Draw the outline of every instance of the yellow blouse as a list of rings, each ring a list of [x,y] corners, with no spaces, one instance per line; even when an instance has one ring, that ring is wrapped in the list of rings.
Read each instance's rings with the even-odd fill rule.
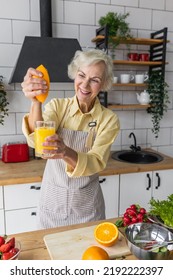
[[[91,111],[87,113],[82,113],[78,105],[77,99],[75,95],[73,98],[53,99],[45,105],[45,109],[43,113],[43,120],[54,120],[56,123],[56,131],[61,125],[62,118],[64,121],[63,127],[72,130],[89,132],[92,127],[89,126],[91,122],[96,122],[95,133],[96,131],[96,136],[93,145],[90,150],[86,153],[78,152],[78,160],[75,169],[71,169],[71,167],[66,164],[66,171],[69,177],[89,176],[99,172],[105,168],[109,157],[110,151],[111,146],[119,132],[120,128],[118,116],[115,113],[101,105],[99,99],[96,99],[95,104]],[[22,129],[25,136],[27,140],[29,146],[34,147],[34,133],[30,133],[28,127],[28,114],[23,119]]]

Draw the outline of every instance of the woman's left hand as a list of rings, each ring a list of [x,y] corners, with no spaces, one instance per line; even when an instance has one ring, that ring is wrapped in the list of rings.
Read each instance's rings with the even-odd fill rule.
[[[65,153],[66,147],[67,147],[64,143],[63,139],[59,136],[57,135],[59,134],[54,134],[54,135],[46,137],[45,142],[43,144],[44,147],[43,152],[46,155],[42,157],[48,159],[50,158],[53,159],[62,159]],[[45,147],[49,147],[48,149]]]

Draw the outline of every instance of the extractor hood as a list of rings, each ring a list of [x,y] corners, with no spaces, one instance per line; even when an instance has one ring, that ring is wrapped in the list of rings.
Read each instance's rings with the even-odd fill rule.
[[[67,74],[67,68],[74,55],[77,50],[81,50],[81,47],[77,39],[63,38],[52,38],[52,27],[51,4],[51,0],[40,0],[40,19],[41,37],[36,37],[26,36],[23,43],[22,47],[11,77],[9,83],[21,83],[28,68],[33,67],[35,68],[41,64],[43,64],[47,69],[49,73],[51,82],[71,82]]]

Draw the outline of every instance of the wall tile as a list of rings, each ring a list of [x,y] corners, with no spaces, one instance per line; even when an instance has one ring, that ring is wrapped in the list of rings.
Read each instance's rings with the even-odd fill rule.
[[[157,6],[157,10],[160,9],[164,10],[165,4],[165,0],[151,0],[153,1],[149,0],[139,0],[139,6],[140,8],[155,9]]]
[[[95,49],[95,44],[91,42],[92,38],[94,38],[96,35],[96,27],[94,26],[90,26],[82,25],[80,28],[80,43],[81,47],[89,47],[93,48],[94,47]]]
[[[138,0],[128,0],[128,3],[127,0],[111,0],[111,4],[116,5],[122,5],[126,7],[127,6],[134,7],[138,7]]]
[[[117,112],[118,116],[119,116],[121,129],[134,129],[134,112],[132,111],[128,111],[122,112],[124,111],[119,111]]]
[[[149,130],[147,142],[150,143],[151,143],[152,146],[159,146],[170,145],[170,140],[171,132],[170,128],[161,128],[159,133],[159,137],[157,138],[155,138],[155,137],[151,130]],[[165,136],[166,134],[166,138]]]
[[[173,11],[173,1],[171,0],[166,0],[166,10],[171,11]]]
[[[53,37],[66,38],[75,38],[79,40],[79,29],[78,25],[66,24],[53,24]]]
[[[28,0],[1,0],[0,17],[0,18],[17,19],[22,19],[29,20],[29,9],[30,11],[29,5],[30,1]]]
[[[2,19],[2,21],[0,18],[0,25],[1,27],[4,26],[2,27],[4,28],[0,28],[0,43],[12,43],[12,33],[11,20]]]
[[[99,26],[98,21],[100,18],[100,17],[104,16],[109,12],[120,13],[124,13],[125,11],[124,7],[117,6],[115,7],[116,6],[106,5],[98,5],[100,4],[96,5],[96,16],[95,23],[97,26],[98,24]]]
[[[15,92],[7,92],[8,100],[10,104],[9,105],[9,111],[12,112],[16,112],[14,113],[21,112],[28,112],[30,105],[30,100],[26,98],[24,94],[23,95],[22,91],[18,92],[13,91]]]
[[[16,63],[16,60],[19,54],[20,48],[20,46],[18,45],[2,44],[0,44],[0,63],[2,68],[2,66],[5,67],[14,67],[15,63]]]
[[[94,24],[95,6],[96,5],[88,3],[68,2],[70,3],[65,2],[65,23],[80,24]]]
[[[150,113],[149,115],[146,111],[147,110],[143,110],[139,111],[136,111],[135,118],[135,127],[136,129],[143,128],[151,128],[152,126]]]
[[[146,29],[151,30],[152,14],[151,10],[146,9],[142,9],[130,8],[127,7],[125,11],[130,13],[130,17],[129,15],[128,20],[130,28]]]
[[[65,2],[64,0],[62,1],[52,0],[52,21],[55,23],[64,23],[64,2]]]
[[[152,27],[154,30],[158,30],[163,28],[164,27],[168,27],[169,32],[170,31],[173,31],[172,18],[172,13],[164,11],[160,11],[154,10],[153,13]]]
[[[30,0],[30,5],[31,17],[30,15],[31,19],[31,20],[35,21],[39,21],[40,19],[40,0]]]
[[[25,36],[36,36],[40,37],[40,24],[39,22],[35,22],[19,21],[13,21],[13,43],[22,44],[24,44],[23,43]]]
[[[9,115],[5,117],[4,121],[4,125],[0,125],[0,136],[3,135],[12,135],[16,134],[16,129],[15,118],[15,114],[13,113],[9,113]]]

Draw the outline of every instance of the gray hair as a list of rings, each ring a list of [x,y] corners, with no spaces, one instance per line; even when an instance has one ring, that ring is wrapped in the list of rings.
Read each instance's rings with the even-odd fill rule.
[[[111,57],[104,52],[104,51],[96,49],[91,49],[93,50],[81,51],[76,51],[76,52],[71,62],[68,66],[68,77],[74,80],[76,76],[78,69],[83,65],[92,65],[100,62],[104,62],[105,66],[104,84],[103,85],[102,90],[105,91],[109,90],[112,86],[113,80],[113,65]]]

